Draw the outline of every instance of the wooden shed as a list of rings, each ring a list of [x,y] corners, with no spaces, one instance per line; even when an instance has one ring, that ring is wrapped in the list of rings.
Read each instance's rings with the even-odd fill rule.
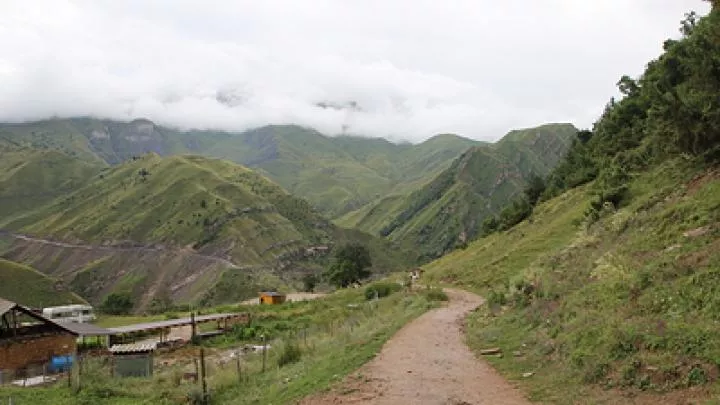
[[[283,304],[286,300],[286,295],[278,292],[260,292],[259,304]]]

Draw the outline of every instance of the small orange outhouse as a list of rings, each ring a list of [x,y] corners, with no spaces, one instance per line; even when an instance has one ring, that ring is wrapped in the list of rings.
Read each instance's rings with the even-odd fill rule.
[[[260,292],[259,304],[280,304],[284,303],[286,299],[286,295],[276,292]]]

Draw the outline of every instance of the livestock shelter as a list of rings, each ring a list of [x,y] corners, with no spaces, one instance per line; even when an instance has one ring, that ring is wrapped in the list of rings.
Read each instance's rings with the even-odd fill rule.
[[[7,300],[0,298],[0,384],[10,379],[44,374],[48,365],[56,358],[67,358],[75,355],[77,348],[76,342],[78,336],[76,332],[62,324],[55,322],[28,308]]]
[[[286,300],[286,295],[281,293],[275,292],[261,292],[259,300],[260,304],[283,304]]]

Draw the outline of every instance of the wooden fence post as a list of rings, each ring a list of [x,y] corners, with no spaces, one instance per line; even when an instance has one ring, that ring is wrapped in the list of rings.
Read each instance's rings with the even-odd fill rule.
[[[266,369],[267,346],[266,341],[266,337],[264,334],[260,337],[262,338],[263,347],[262,372],[264,373]]]
[[[199,359],[195,358],[193,363],[194,363],[195,378],[195,382],[196,384],[199,383],[199,365],[198,360]]]
[[[206,375],[205,360],[204,348],[202,346],[200,349],[200,370],[202,385],[202,404],[206,405],[208,400],[207,391]]]
[[[238,377],[238,384],[241,385],[242,383],[242,375],[241,366],[240,355],[240,351],[237,351],[235,352],[236,356],[236,366]]]

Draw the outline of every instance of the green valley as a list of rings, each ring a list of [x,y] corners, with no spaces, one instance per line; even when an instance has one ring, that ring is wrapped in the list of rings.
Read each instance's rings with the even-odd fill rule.
[[[545,176],[564,157],[578,131],[571,124],[551,124],[535,128],[512,131],[495,144],[477,146],[465,152],[435,178],[406,195],[392,195],[348,214],[336,221],[340,225],[357,228],[387,237],[391,240],[415,246],[419,251],[423,261],[439,257],[458,246],[462,246],[479,235],[484,218],[497,214],[510,201],[522,192],[531,176]]]

